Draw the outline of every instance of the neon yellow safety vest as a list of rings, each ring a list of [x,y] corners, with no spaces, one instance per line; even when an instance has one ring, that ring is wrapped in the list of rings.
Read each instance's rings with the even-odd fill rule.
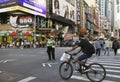
[[[50,39],[48,39],[47,44],[47,46],[52,46],[50,47],[55,48],[55,41]]]

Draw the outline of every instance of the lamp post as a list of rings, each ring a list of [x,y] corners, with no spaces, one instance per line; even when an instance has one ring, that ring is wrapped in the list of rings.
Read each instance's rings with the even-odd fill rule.
[[[34,22],[33,31],[34,41],[36,41],[36,15],[34,15]]]

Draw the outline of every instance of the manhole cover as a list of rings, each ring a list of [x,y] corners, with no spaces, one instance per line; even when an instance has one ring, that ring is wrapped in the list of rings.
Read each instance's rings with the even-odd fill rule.
[[[1,72],[0,75],[0,82],[9,82],[18,78],[22,76],[19,74],[10,73],[6,72]]]

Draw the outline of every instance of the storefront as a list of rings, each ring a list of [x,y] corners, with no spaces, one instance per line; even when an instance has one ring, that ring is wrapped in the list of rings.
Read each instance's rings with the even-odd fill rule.
[[[46,0],[39,0],[41,1],[35,0],[4,0],[0,1],[0,40],[1,44],[3,42],[11,43],[13,42],[21,40],[19,39],[30,41],[28,42],[32,42],[35,38],[36,40],[36,33],[37,23],[41,21],[42,18],[43,20],[46,16]],[[38,22],[36,16],[40,16],[38,17],[41,18]]]

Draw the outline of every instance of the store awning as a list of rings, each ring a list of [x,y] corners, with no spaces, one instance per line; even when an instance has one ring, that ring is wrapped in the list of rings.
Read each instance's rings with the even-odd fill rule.
[[[0,33],[0,36],[5,36],[5,33]]]
[[[15,32],[13,32],[9,35],[13,36],[17,36],[18,34],[18,33],[14,31]]]
[[[31,36],[31,33],[29,32],[25,32],[24,35],[27,36]]]

